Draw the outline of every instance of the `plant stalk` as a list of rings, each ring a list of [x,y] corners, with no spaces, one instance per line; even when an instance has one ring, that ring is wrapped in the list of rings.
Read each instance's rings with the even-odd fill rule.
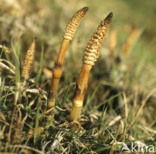
[[[84,7],[75,13],[69,22],[65,30],[63,42],[62,42],[58,56],[56,61],[55,66],[53,70],[53,76],[51,81],[51,85],[49,98],[48,103],[48,108],[50,112],[51,115],[54,116],[55,100],[57,88],[59,81],[60,78],[62,74],[62,70],[64,62],[64,58],[68,47],[70,42],[72,39],[82,19],[86,13],[88,9],[88,7]]]
[[[99,56],[100,50],[102,46],[102,44],[104,40],[104,38],[111,22],[111,20],[113,15],[111,12],[100,24],[97,29],[93,34],[88,43],[86,48],[84,52],[83,60],[83,64],[81,70],[77,83],[76,93],[73,102],[73,104],[70,116],[70,118],[72,121],[76,121],[80,119],[81,110],[83,105],[84,96],[87,89],[88,81],[91,68],[93,67]]]

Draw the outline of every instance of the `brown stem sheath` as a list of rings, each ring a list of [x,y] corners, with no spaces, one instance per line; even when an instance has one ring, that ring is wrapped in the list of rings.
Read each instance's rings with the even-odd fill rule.
[[[76,120],[80,118],[81,111],[83,104],[83,103],[85,92],[87,89],[88,82],[90,71],[92,67],[91,65],[86,64],[85,63],[82,67],[77,83],[77,88],[75,97],[73,101],[73,105],[70,117],[72,120]]]

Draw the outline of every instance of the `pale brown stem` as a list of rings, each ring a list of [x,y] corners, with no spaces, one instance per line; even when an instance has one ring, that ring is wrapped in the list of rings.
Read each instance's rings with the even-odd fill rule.
[[[64,60],[65,55],[69,44],[70,40],[64,39],[61,45],[58,57],[57,58],[54,69],[53,70],[53,75],[51,83],[50,94],[49,100],[48,103],[48,107],[51,108],[55,106],[55,97],[57,89],[57,86],[60,78],[62,74],[62,71]],[[54,112],[54,108],[52,111],[51,109],[51,114],[55,113]]]
[[[71,109],[70,119],[73,121],[77,121],[80,117],[81,111],[83,104],[83,103],[85,92],[87,88],[88,84],[88,80],[91,68],[92,68],[92,66],[87,64],[83,64],[79,77],[77,83],[77,87],[75,96],[73,102],[72,111]]]
[[[64,39],[60,48],[59,54],[57,58],[56,64],[59,65],[63,65],[64,61],[64,58],[69,44],[70,40]]]

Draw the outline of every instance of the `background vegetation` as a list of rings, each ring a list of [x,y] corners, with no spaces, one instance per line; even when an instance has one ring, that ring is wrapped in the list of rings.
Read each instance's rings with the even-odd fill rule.
[[[156,96],[156,51],[156,31],[155,26],[156,2],[153,0],[148,1],[136,0],[125,1],[125,0],[50,0],[35,0],[31,1],[27,0],[1,0],[0,3],[0,103],[0,152],[27,153],[105,153],[120,153],[124,144],[130,146],[132,142],[156,146],[156,121],[155,114],[156,104],[155,100]],[[90,37],[95,30],[100,21],[111,11],[114,13],[112,24],[103,45],[100,58],[92,70],[81,119],[80,122],[76,124],[69,121],[68,117],[71,109],[76,80],[80,71],[83,52]],[[51,72],[62,40],[64,29],[72,14],[84,6],[88,6],[89,10],[87,14],[84,18],[70,46],[66,56],[63,74],[59,86],[57,96],[55,122],[48,121],[48,115],[45,114],[49,88],[50,88]],[[25,54],[34,37],[36,40],[36,50],[35,59],[32,66],[30,77],[25,86],[23,91],[19,91],[20,74]],[[130,50],[128,55],[124,55],[122,51],[131,32],[134,26],[138,28],[138,34]],[[115,59],[109,57],[110,49],[109,51],[110,32],[114,29],[117,34],[117,43],[115,49]],[[18,101],[16,99],[17,93],[19,93]]]

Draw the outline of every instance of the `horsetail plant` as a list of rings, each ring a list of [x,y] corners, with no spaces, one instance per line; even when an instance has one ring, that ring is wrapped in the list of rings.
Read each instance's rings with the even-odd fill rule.
[[[131,31],[124,46],[122,53],[126,56],[129,56],[131,48],[132,48],[136,39],[139,32],[139,28],[135,27],[131,30]]]
[[[88,9],[88,7],[84,7],[75,13],[67,25],[64,34],[64,38],[61,45],[57,59],[55,63],[55,66],[53,70],[53,76],[51,82],[50,94],[48,102],[48,108],[49,108],[48,112],[50,112],[50,114],[54,116],[55,99],[56,92],[57,90],[57,86],[60,78],[62,74],[62,70],[64,61],[64,59],[68,46],[74,35],[82,19],[85,15]]]
[[[22,68],[21,81],[22,86],[27,78],[28,79],[31,66],[34,59],[35,49],[35,43],[36,45],[35,40],[33,40],[28,50],[27,51],[24,61],[24,63]]]
[[[88,81],[90,72],[92,67],[93,67],[99,56],[100,50],[102,46],[102,42],[103,42],[105,36],[110,24],[112,19],[113,13],[111,13],[113,12],[109,13],[107,17],[101,22],[96,31],[92,36],[88,43],[88,44],[84,52],[82,68],[77,81],[77,85],[76,92],[73,102],[72,111],[71,109],[70,119],[73,121],[77,121],[80,117],[81,111],[83,104],[84,96],[87,89]]]

